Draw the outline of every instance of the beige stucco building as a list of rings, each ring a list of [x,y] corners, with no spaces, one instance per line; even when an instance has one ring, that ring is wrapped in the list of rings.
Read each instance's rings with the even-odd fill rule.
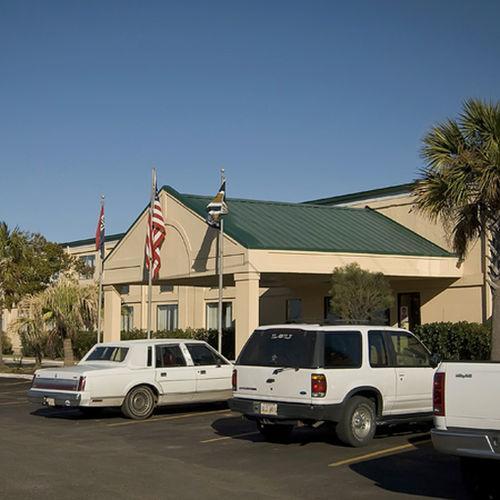
[[[330,278],[333,268],[353,262],[368,270],[383,272],[389,279],[395,294],[395,305],[387,314],[387,324],[410,326],[421,322],[466,320],[481,322],[490,316],[491,301],[484,274],[485,263],[484,246],[478,240],[462,263],[450,253],[443,226],[431,222],[413,209],[410,184],[301,203],[283,203],[228,199],[230,214],[225,218],[224,257],[224,327],[234,326],[237,353],[257,325],[298,321],[323,321],[328,315]],[[167,226],[166,239],[161,249],[162,267],[153,292],[153,329],[198,328],[217,328],[217,306],[216,231],[205,223],[205,207],[210,197],[181,194],[166,185],[159,193]],[[147,276],[144,270],[144,250],[147,210],[145,209],[125,233],[107,238],[107,256],[104,262],[104,339],[109,340],[120,339],[120,331],[135,328],[145,329],[147,322]],[[90,260],[95,256],[93,239],[66,243],[69,252]]]

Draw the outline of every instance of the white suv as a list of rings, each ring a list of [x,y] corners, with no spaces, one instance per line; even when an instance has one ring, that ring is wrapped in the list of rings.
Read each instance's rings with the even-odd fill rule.
[[[414,335],[402,329],[378,326],[360,326],[279,325],[260,327],[251,335],[238,358],[233,374],[233,397],[229,403],[232,409],[257,422],[260,432],[269,439],[284,439],[298,422],[311,425],[321,422],[335,422],[338,436],[343,442],[352,446],[363,446],[371,440],[378,424],[432,420],[432,384],[436,363],[430,353]]]

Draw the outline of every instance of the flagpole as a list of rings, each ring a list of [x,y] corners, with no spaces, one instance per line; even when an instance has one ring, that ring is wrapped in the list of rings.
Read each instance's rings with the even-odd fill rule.
[[[101,310],[102,306],[103,278],[104,271],[103,268],[103,256],[100,247],[98,252],[99,256],[99,263],[100,261],[99,270],[98,295],[98,314],[97,337],[97,343],[101,343],[101,336],[102,320],[101,318],[102,314]],[[101,195],[100,203],[101,205],[101,211],[104,207],[105,201],[104,195]],[[99,225],[101,222],[99,220]],[[103,244],[101,241],[101,245]]]
[[[152,234],[151,227],[148,228],[150,237],[149,238],[149,252],[148,287],[148,301],[147,324],[147,338],[150,339],[152,335],[152,287],[153,265],[153,247]],[[156,170],[154,167],[152,170],[152,178],[151,197],[149,211],[148,224],[151,226],[153,221],[154,201],[155,197],[156,175]]]
[[[223,255],[224,233],[224,219],[221,215],[219,226],[219,243],[218,247],[219,253],[218,258],[219,264],[218,266],[219,274],[218,317],[218,351],[222,353],[222,330],[223,308]],[[224,169],[221,169],[221,184],[223,184],[225,180]]]

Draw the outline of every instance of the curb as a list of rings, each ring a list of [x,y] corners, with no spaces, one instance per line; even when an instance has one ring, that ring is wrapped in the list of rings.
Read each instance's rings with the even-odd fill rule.
[[[0,373],[0,378],[8,378],[19,379],[32,380],[33,376],[34,375],[25,374],[5,373]]]

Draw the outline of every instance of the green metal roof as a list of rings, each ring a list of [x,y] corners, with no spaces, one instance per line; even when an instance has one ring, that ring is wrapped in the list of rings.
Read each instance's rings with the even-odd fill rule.
[[[374,189],[341,195],[304,202],[305,204],[326,205],[336,205],[361,201],[367,199],[380,198],[390,196],[394,196],[407,193],[411,191],[415,183],[407,183],[398,185],[375,189]]]
[[[225,216],[224,229],[227,234],[246,248],[259,249],[357,253],[450,257],[450,253],[405,227],[373,210],[364,208],[351,208],[295,203],[287,203],[228,198],[229,214]],[[165,190],[186,206],[204,218],[206,214],[206,206],[213,197],[188,194],[181,194],[169,186],[163,186]]]
[[[61,246],[68,247],[74,247],[87,245],[91,244],[95,244],[95,237],[93,238],[83,239],[60,243]],[[121,239],[126,233],[117,233],[105,236],[105,241],[116,241]]]

